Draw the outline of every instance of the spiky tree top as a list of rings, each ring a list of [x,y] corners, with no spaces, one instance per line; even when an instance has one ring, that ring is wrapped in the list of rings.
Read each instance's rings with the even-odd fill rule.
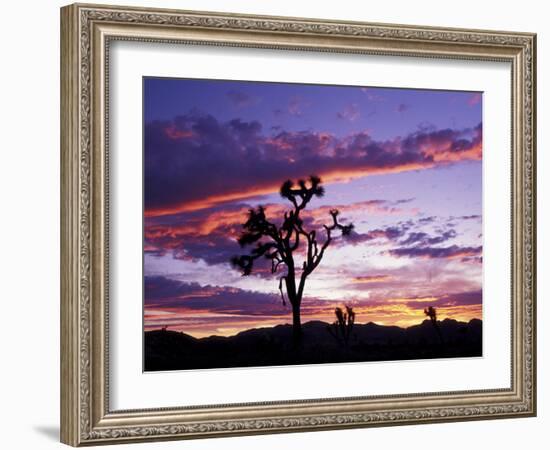
[[[424,309],[424,314],[429,317],[432,322],[436,322],[437,318],[437,313],[435,308],[431,306],[430,306],[426,309]]]
[[[336,321],[331,325],[327,326],[327,329],[329,332],[336,340],[341,341],[347,346],[352,332],[355,321],[355,317],[356,315],[351,306],[345,305],[345,310],[339,306],[335,308]]]

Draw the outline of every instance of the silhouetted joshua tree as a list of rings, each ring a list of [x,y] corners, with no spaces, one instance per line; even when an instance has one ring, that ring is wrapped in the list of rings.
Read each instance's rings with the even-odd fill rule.
[[[424,309],[424,314],[430,318],[430,320],[438,335],[441,343],[443,346],[444,342],[443,337],[438,323],[437,320],[437,313],[435,308],[431,306],[430,306],[426,309]]]
[[[347,348],[352,331],[355,320],[355,313],[352,307],[345,305],[345,312],[342,308],[338,307],[335,309],[336,321],[332,325],[327,327],[331,335],[337,340],[343,342]]]
[[[300,314],[301,304],[307,278],[319,265],[328,247],[334,238],[333,233],[338,230],[344,236],[349,235],[353,228],[353,224],[343,225],[338,222],[339,211],[334,209],[329,212],[333,222],[329,225],[323,225],[326,235],[324,241],[319,242],[316,230],[306,230],[301,215],[313,197],[322,197],[325,191],[318,176],[312,175],[307,181],[299,180],[296,185],[290,180],[285,181],[280,188],[280,195],[292,204],[292,209],[284,213],[282,224],[278,226],[267,219],[264,207],[260,206],[249,211],[248,220],[242,225],[243,231],[238,240],[241,247],[256,244],[249,254],[233,257],[231,261],[233,265],[239,268],[244,276],[252,274],[254,263],[257,259],[263,257],[271,261],[271,273],[276,274],[280,268],[287,270],[279,279],[279,289],[283,303],[285,304],[284,286],[288,300],[292,307],[293,327],[293,337],[295,342],[299,341],[302,334]],[[300,268],[295,256],[302,243],[306,245],[304,260]]]

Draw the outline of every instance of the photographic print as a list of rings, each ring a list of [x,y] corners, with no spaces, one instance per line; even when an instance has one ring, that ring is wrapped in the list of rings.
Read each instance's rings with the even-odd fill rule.
[[[474,357],[482,356],[483,223],[482,210],[482,96],[480,92],[218,80],[145,77],[143,81],[144,171],[143,265],[144,277],[144,371],[152,371]]]

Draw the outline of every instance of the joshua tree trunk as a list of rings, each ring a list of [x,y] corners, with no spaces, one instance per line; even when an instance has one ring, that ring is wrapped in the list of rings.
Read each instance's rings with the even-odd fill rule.
[[[428,308],[424,310],[425,315],[428,316],[431,322],[439,337],[441,345],[443,346],[444,345],[444,341],[443,336],[438,323],[437,320],[437,312],[435,307],[429,306]]]
[[[292,324],[293,328],[292,332],[294,344],[298,344],[301,340],[302,334],[300,309],[301,307],[301,295],[297,292],[293,261],[289,265],[289,272],[286,277],[286,288],[289,302],[292,307]]]
[[[300,312],[300,302],[292,304],[293,327],[293,342],[298,343],[301,341],[302,335],[301,321]]]

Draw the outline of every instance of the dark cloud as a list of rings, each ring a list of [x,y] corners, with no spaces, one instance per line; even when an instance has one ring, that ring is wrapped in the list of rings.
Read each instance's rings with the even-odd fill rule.
[[[413,198],[401,199],[400,199],[394,202],[398,205],[401,204],[409,203],[415,200],[414,196]]]
[[[237,241],[237,237],[241,230],[241,222],[245,219],[248,206],[241,204],[232,204],[225,208],[214,208],[210,209],[159,217],[145,219],[144,247],[147,254],[160,257],[170,251],[176,259],[189,260],[202,260],[210,265],[228,263],[233,256],[241,251]]]
[[[306,177],[313,173],[320,175],[326,181],[368,174],[417,169],[451,163],[462,158],[479,160],[480,154],[467,153],[481,142],[480,128],[460,130],[449,129],[429,132],[416,132],[402,139],[376,141],[366,133],[355,133],[340,139],[328,133],[305,131],[300,132],[278,131],[266,133],[258,121],[245,122],[241,118],[222,123],[212,116],[193,112],[170,120],[146,123],[144,140],[145,152],[145,208],[148,215],[163,214],[211,206],[223,201],[240,199],[276,191],[283,180]],[[291,109],[298,115],[300,109],[298,101]]]
[[[200,285],[196,282],[192,283],[183,283],[179,281],[161,276],[144,276],[144,296],[147,304],[148,299],[164,300],[195,292],[200,289]]]
[[[481,123],[472,129],[458,131],[450,128],[430,131],[422,129],[408,136],[404,139],[402,144],[405,149],[413,150],[416,149],[431,149],[443,147],[448,152],[457,156],[461,153],[471,150],[481,144],[482,136],[482,126]]]
[[[441,295],[429,303],[430,306],[439,307],[443,308],[448,307],[472,305],[482,305],[482,290],[476,290],[474,291],[462,292],[458,293]],[[405,303],[408,306],[412,308],[424,309],[428,304],[425,300],[419,299],[418,300],[412,299],[408,299]]]
[[[467,220],[476,220],[481,219],[481,215],[465,215],[463,216],[459,216],[458,219]]]
[[[145,280],[145,306],[151,308],[157,307],[168,308],[181,308],[193,311],[205,310],[221,314],[236,315],[288,315],[288,309],[283,306],[279,295],[256,292],[229,287],[207,285],[202,287],[197,283],[187,283],[160,276],[147,276]]]
[[[396,248],[389,250],[388,253],[394,256],[399,257],[424,258],[443,258],[447,259],[462,258],[481,255],[482,250],[482,246],[472,247],[462,247],[455,245],[447,247],[422,247],[424,246]]]
[[[468,256],[461,259],[461,262],[481,265],[483,262],[483,257],[481,256]]]
[[[395,241],[406,235],[407,231],[413,226],[413,221],[409,221],[405,222],[401,222],[396,225],[383,228],[372,229],[365,233],[361,233],[354,231],[341,242],[348,242],[352,244],[359,244],[378,239],[385,239],[391,241]]]
[[[445,296],[440,299],[447,301],[449,305],[473,305],[482,303],[482,290],[475,290],[477,291],[466,292],[451,294]]]
[[[431,236],[424,232],[413,232],[408,235],[406,239],[400,242],[401,245],[411,245],[415,244],[424,246],[428,246],[438,244],[444,242],[457,236],[456,231],[451,229],[443,232],[438,236]]]
[[[425,217],[418,219],[418,222],[421,224],[426,224],[434,222],[436,220],[436,216],[428,216],[430,217]]]
[[[183,259],[196,260],[200,259],[210,265],[228,263],[232,257],[241,251],[236,241],[224,236],[215,235],[213,236],[195,238],[197,237],[182,238],[179,248],[176,248],[173,254],[176,259]]]

